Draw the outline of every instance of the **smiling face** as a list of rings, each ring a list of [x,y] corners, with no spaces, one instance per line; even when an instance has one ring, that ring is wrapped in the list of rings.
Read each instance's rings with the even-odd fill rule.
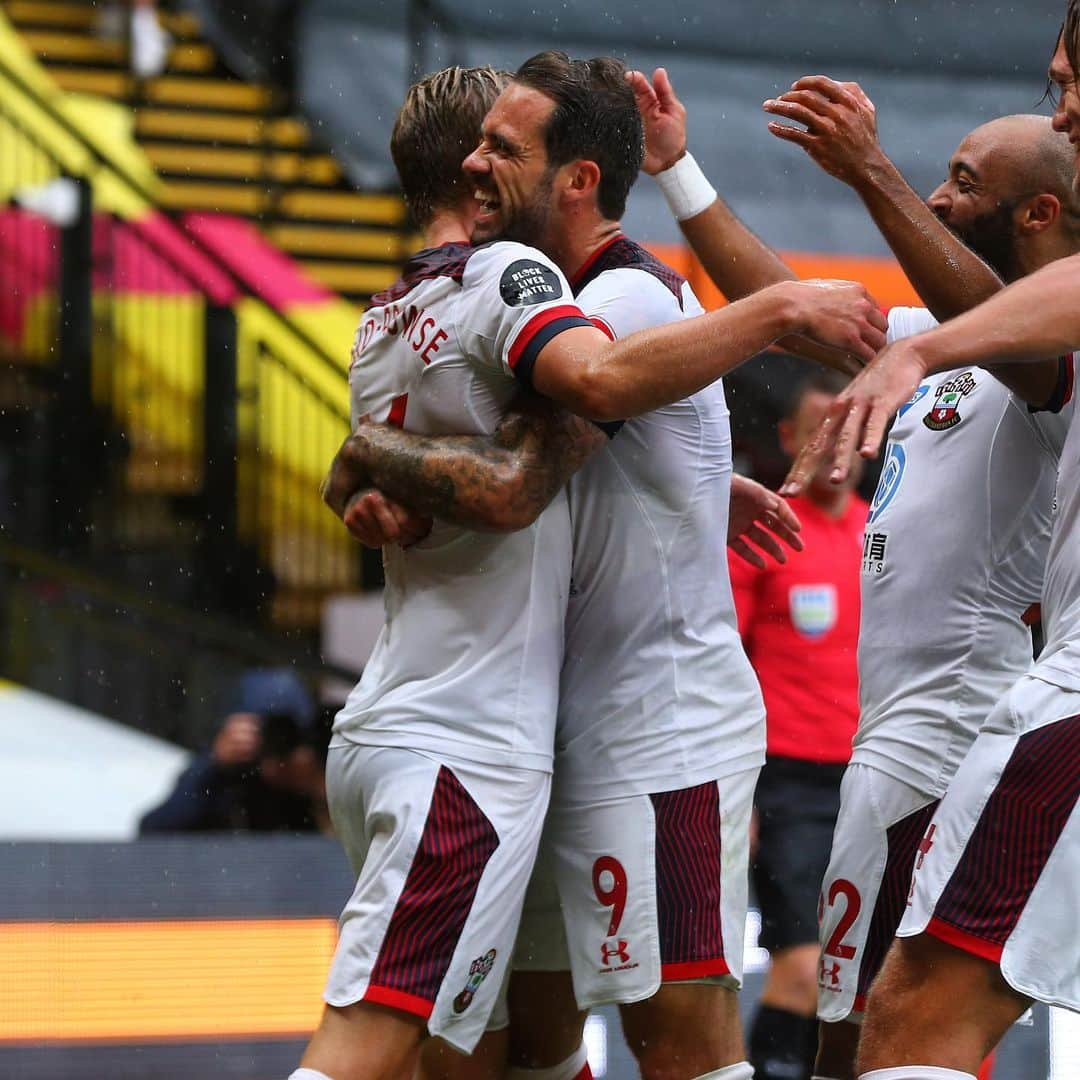
[[[544,137],[556,103],[537,90],[512,82],[498,98],[484,120],[480,145],[464,160],[463,167],[480,206],[472,238],[477,243],[498,239],[514,240],[544,249],[554,227],[555,183],[559,170],[550,166]]]
[[[949,178],[933,192],[926,202],[939,218],[1007,281],[1014,280],[1020,272],[1017,242],[1024,228],[1025,208],[1047,193],[1056,199],[1068,192],[1061,192],[1060,161],[1064,147],[1044,116],[1011,116],[992,121],[971,132],[959,145],[949,164]]]

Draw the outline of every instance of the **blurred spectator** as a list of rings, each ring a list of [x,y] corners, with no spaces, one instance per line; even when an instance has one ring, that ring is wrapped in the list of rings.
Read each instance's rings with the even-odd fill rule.
[[[750,865],[762,917],[761,944],[772,954],[772,964],[749,1037],[750,1059],[760,1080],[806,1080],[811,1075],[817,1041],[816,1007],[818,962],[817,907],[840,801],[840,783],[858,721],[857,652],[860,562],[867,504],[854,493],[860,471],[857,466],[842,487],[831,484],[824,469],[804,496],[790,502],[802,524],[803,552],[789,556],[786,565],[770,562],[760,571],[735,558],[730,561],[740,633],[761,684],[767,713],[767,758],[755,792],[757,839]],[[782,451],[792,460],[847,380],[824,370],[800,382],[778,429]]]
[[[162,27],[155,0],[130,0],[130,5],[121,2],[108,3],[103,6],[97,25],[97,31],[102,37],[120,39],[124,37],[124,25],[126,10],[130,6],[130,60],[132,71],[141,79],[150,78],[161,74],[165,70],[172,38]]]
[[[290,669],[257,669],[243,675],[230,696],[227,715],[208,752],[197,756],[179,777],[173,791],[161,805],[149,811],[140,822],[140,834],[185,831],[237,830],[248,831],[329,831],[324,778],[325,738],[316,722],[315,703],[299,678]]]

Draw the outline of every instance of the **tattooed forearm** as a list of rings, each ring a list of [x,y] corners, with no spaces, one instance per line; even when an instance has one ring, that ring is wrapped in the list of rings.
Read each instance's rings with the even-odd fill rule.
[[[338,517],[343,517],[349,498],[360,489],[371,486],[369,475],[363,463],[361,449],[350,436],[345,441],[332,462],[329,472],[322,485],[321,492],[324,501]]]
[[[542,402],[522,402],[519,409],[507,415],[492,436],[462,436],[424,437],[380,424],[360,424],[351,440],[372,484],[416,513],[437,517],[475,530],[512,531],[530,525],[582,462],[603,446],[607,439],[593,424]]]

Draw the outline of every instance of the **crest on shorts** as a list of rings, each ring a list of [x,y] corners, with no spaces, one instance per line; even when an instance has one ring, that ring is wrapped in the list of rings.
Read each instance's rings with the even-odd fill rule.
[[[837,619],[837,595],[835,586],[829,584],[793,585],[789,591],[789,602],[790,616],[795,629],[804,637],[817,638],[827,633],[835,626]]]
[[[465,987],[453,1000],[452,1006],[454,1014],[461,1014],[470,1006],[481,985],[493,969],[497,953],[496,949],[491,949],[482,956],[473,960],[470,966],[468,979]]]
[[[971,372],[964,372],[941,384],[935,392],[935,405],[923,418],[924,425],[932,431],[945,431],[957,425],[963,420],[958,408],[965,397],[974,391],[976,384]]]

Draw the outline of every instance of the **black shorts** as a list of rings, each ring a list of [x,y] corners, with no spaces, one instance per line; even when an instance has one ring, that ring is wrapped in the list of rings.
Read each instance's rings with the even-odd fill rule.
[[[846,766],[842,764],[823,764],[769,755],[759,777],[754,802],[758,817],[758,845],[750,870],[762,917],[760,944],[771,952],[788,947],[817,943],[817,908],[819,892],[830,857],[833,832],[840,805],[840,784]]]

